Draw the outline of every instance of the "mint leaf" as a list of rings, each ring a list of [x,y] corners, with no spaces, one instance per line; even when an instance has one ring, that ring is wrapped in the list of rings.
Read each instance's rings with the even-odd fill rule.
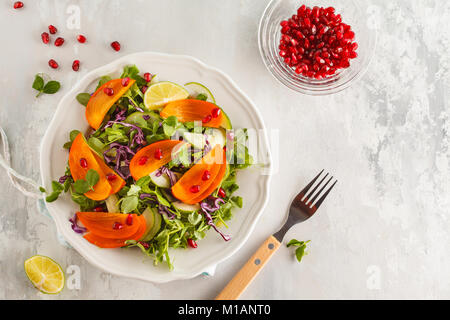
[[[88,93],[81,93],[77,95],[76,98],[79,103],[85,106],[87,106],[88,103],[91,97],[92,96]]]
[[[44,87],[44,82],[43,78],[40,75],[36,75],[32,87],[33,88],[38,91],[42,91]]]
[[[50,81],[44,86],[43,91],[43,93],[49,94],[53,94],[59,91],[60,87],[60,83],[56,81]]]

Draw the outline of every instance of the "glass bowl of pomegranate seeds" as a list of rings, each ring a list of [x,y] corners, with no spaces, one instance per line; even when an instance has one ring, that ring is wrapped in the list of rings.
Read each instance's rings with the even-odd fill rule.
[[[273,0],[268,5],[261,19],[259,29],[259,49],[265,65],[276,79],[291,89],[308,95],[325,95],[338,92],[348,87],[363,75],[367,69],[374,52],[376,43],[376,30],[369,25],[370,18],[366,12],[360,8],[355,0],[338,0],[329,2],[313,0],[300,1],[286,0]]]

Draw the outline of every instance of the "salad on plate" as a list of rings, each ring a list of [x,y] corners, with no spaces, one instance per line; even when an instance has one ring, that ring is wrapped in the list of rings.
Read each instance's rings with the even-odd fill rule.
[[[89,242],[101,248],[122,248],[139,247],[143,253],[153,258],[155,264],[165,261],[169,268],[174,269],[168,248],[195,249],[211,228],[226,242],[232,238],[221,230],[227,227],[226,221],[231,219],[233,208],[243,208],[243,199],[235,194],[239,187],[236,181],[237,172],[250,166],[253,161],[247,147],[248,134],[246,129],[234,129],[223,108],[219,106],[210,90],[200,83],[192,82],[181,85],[168,81],[158,81],[157,76],[146,73],[141,76],[137,66],[125,66],[121,76],[116,79],[106,76],[101,77],[94,92],[79,93],[76,98],[85,108],[85,114],[89,129],[85,132],[74,130],[70,132],[69,141],[62,146],[69,150],[66,172],[59,180],[52,182],[52,192],[46,196],[47,203],[56,201],[61,193],[67,193],[80,208],[69,220],[74,231],[80,234]]]

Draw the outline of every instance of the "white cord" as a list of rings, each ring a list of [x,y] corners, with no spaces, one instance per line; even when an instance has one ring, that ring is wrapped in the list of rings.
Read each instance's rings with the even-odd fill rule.
[[[9,146],[7,136],[1,126],[0,131],[1,140],[3,143],[3,154],[4,155],[0,154],[0,165],[6,170],[10,180],[14,187],[20,191],[20,192],[26,196],[38,199],[43,198],[44,194],[36,190],[39,190],[39,185],[35,181],[31,179],[21,175],[11,168],[11,158],[9,150]],[[37,191],[30,191],[25,188],[19,184],[19,181],[23,183],[27,184]]]

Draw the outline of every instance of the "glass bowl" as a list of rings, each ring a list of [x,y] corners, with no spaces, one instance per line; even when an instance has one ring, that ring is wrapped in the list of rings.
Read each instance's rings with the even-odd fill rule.
[[[335,0],[331,1],[307,0],[272,0],[266,8],[260,21],[259,30],[259,50],[266,67],[277,80],[292,90],[306,94],[313,95],[326,95],[338,92],[345,89],[363,76],[367,69],[373,56],[375,50],[377,35],[376,29],[369,14],[370,10],[365,11],[359,6],[355,0]],[[281,21],[289,19],[297,10],[302,4],[311,7],[316,6],[323,7],[327,7],[331,6],[335,8],[337,13],[341,14],[343,22],[350,25],[355,33],[355,40],[359,46],[357,50],[358,57],[350,61],[350,67],[346,69],[340,69],[333,75],[319,80],[310,78],[296,74],[293,68],[289,67],[279,55],[279,51],[278,47],[280,43],[281,33]]]

